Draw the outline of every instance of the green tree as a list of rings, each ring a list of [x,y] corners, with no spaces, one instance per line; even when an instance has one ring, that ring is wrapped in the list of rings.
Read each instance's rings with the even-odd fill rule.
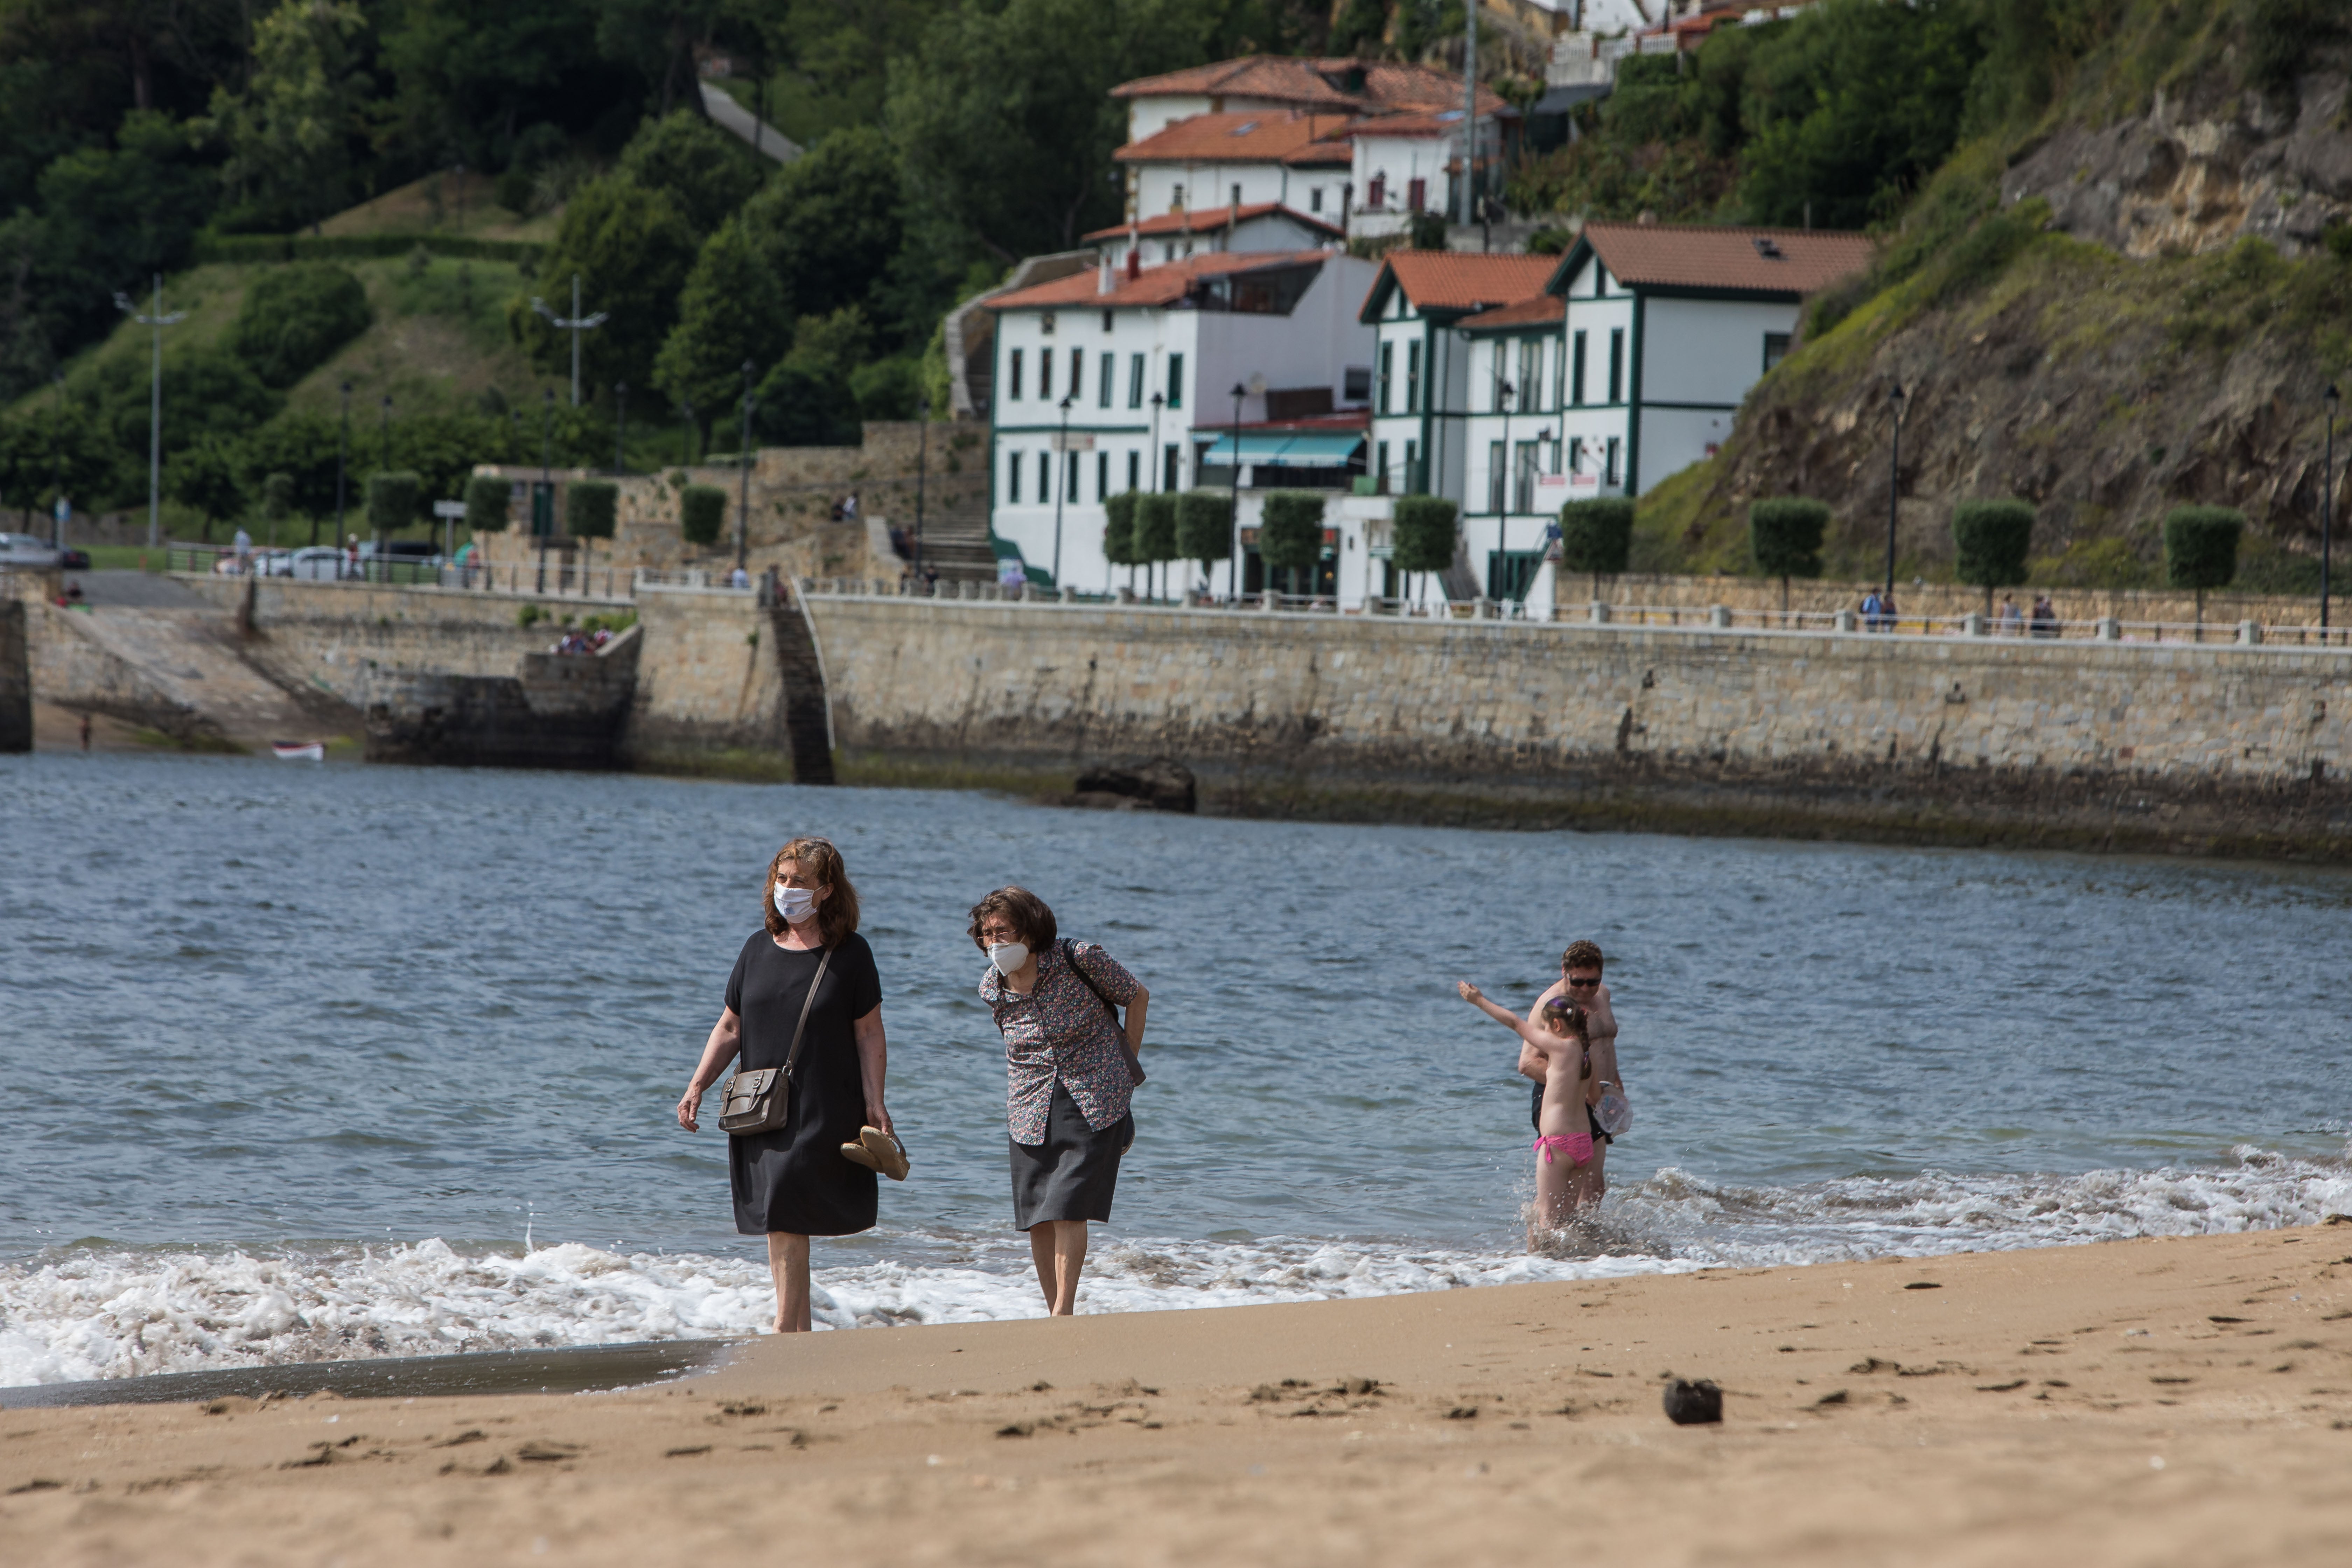
[[[1956,574],[1961,582],[1984,588],[1986,615],[1990,616],[1993,590],[2025,583],[2035,512],[2030,503],[2017,500],[1964,500],[1954,507],[1950,525],[1956,551]]]
[[[2226,586],[2235,579],[2238,552],[2246,521],[2242,513],[2233,509],[2215,506],[2182,506],[2168,511],[2162,524],[2164,561],[2168,584],[2176,589],[2192,589],[2196,596],[2196,624],[2201,631],[2203,599],[2207,590]]]
[[[1629,558],[1634,504],[1630,499],[1603,498],[1565,503],[1560,511],[1561,566],[1564,571],[1591,574],[1593,598],[1600,599],[1600,576],[1625,572]]]
[[[584,479],[572,480],[567,487],[565,531],[572,537],[586,540],[612,538],[616,529],[618,486],[611,480]]]
[[[580,276],[582,310],[607,312],[607,321],[586,333],[583,344],[583,375],[601,386],[625,381],[635,386],[654,384],[654,360],[677,317],[679,295],[696,260],[697,242],[691,227],[668,196],[612,175],[584,185],[567,205],[555,239],[541,258],[531,288],[508,305],[509,327],[538,368],[550,373],[569,372],[570,334],[554,330],[530,308],[530,296],[540,295],[557,314],[571,315],[572,277]]]
[[[1145,567],[1147,595],[1156,597],[1150,568],[1168,561],[1181,559],[1180,521],[1184,497],[1161,493],[1149,493],[1138,500],[1130,552],[1135,563]]]
[[[1444,573],[1452,567],[1458,547],[1458,510],[1454,503],[1434,496],[1403,496],[1396,501],[1393,525],[1393,563],[1398,571],[1408,573]]]
[[[502,0],[491,6],[467,0],[406,0],[387,11],[381,55],[395,85],[392,102],[379,110],[389,115],[397,146],[424,163],[461,161],[478,171],[509,166],[522,132],[542,122],[573,118],[584,107],[642,95],[635,71],[612,66],[597,55],[593,26],[583,26],[583,0]]]
[[[680,492],[681,537],[686,543],[707,547],[716,542],[720,536],[729,499],[725,489],[709,485],[688,485]]]
[[[887,118],[914,202],[963,227],[1007,264],[1024,255],[1071,248],[1082,232],[1117,221],[1121,199],[1110,178],[1112,153],[1126,141],[1127,108],[1108,92],[1122,81],[1204,60],[1213,30],[1207,7],[1189,0],[1007,0],[1000,6],[970,5],[943,9],[927,28],[917,49],[893,64]]]
[[[1131,568],[1139,563],[1135,554],[1135,525],[1138,505],[1142,497],[1136,491],[1124,491],[1108,498],[1104,504],[1106,521],[1103,542],[1103,551],[1107,563],[1113,567],[1126,566],[1130,569],[1130,587],[1132,583]]]
[[[344,205],[350,192],[360,114],[374,97],[373,85],[362,68],[368,40],[366,14],[352,0],[283,0],[255,23],[251,63],[243,89],[215,89],[208,116],[197,124],[199,132],[226,150],[221,177],[248,226],[290,226],[315,220]]]
[[[162,366],[162,451],[168,459],[209,434],[236,439],[275,414],[280,401],[240,358],[216,346],[197,345],[166,353]],[[91,383],[100,419],[112,433],[121,459],[140,475],[125,490],[143,490],[151,415],[151,362],[145,354],[101,359]]]
[[[871,337],[861,310],[852,305],[825,317],[802,316],[793,348],[760,384],[753,427],[757,434],[780,446],[856,446],[863,439],[849,374],[865,357]]]
[[[653,88],[658,115],[665,118],[679,106],[698,107],[693,52],[695,45],[710,37],[715,25],[730,10],[721,0],[594,0],[597,47],[606,58],[632,66]]]
[[[424,515],[424,490],[419,476],[410,471],[384,470],[370,475],[366,488],[366,521],[372,531],[388,536],[415,522]]]
[[[477,535],[505,531],[510,523],[511,484],[508,480],[494,475],[473,475],[468,479],[465,489],[466,524],[469,531]]]
[[[1272,586],[1271,572],[1277,567],[1288,574],[1291,594],[1297,593],[1297,573],[1315,567],[1322,558],[1325,498],[1318,493],[1307,491],[1275,491],[1265,497],[1257,548],[1268,572],[1268,587]]]
[[[713,424],[740,390],[742,362],[768,368],[783,353],[792,337],[791,300],[752,243],[743,217],[730,219],[704,244],[680,299],[678,321],[665,342],[656,362],[654,384],[672,399],[692,405],[707,443]]]
[[[309,262],[268,268],[250,282],[228,337],[229,347],[253,367],[266,385],[288,388],[369,327],[373,318],[363,286],[351,271],[330,262]]]
[[[869,302],[885,270],[880,262],[899,253],[905,237],[898,161],[887,137],[870,127],[838,132],[784,169],[745,205],[742,216],[747,233],[798,312],[819,315]]]
[[[291,479],[293,506],[314,520],[332,520],[337,500],[336,481],[341,426],[333,417],[310,409],[289,409],[251,430],[240,442],[247,484],[258,482],[260,476],[284,474]],[[359,493],[356,486],[348,486],[345,499],[355,506]],[[313,522],[313,543],[319,531]]]
[[[208,434],[175,454],[163,473],[163,491],[172,499],[194,508],[205,516],[204,539],[209,543],[213,521],[232,520],[243,515],[247,504],[240,470],[241,456],[233,442],[218,434]]]
[[[1230,493],[1212,490],[1188,492],[1176,498],[1174,559],[1200,561],[1205,574],[1213,562],[1231,557],[1234,546],[1234,510]]]
[[[1821,549],[1831,513],[1827,504],[1805,498],[1783,497],[1756,500],[1749,507],[1749,545],[1758,571],[1781,580],[1783,614],[1790,608],[1790,578],[1796,576],[1817,578],[1822,573]]]
[[[742,142],[717,127],[698,111],[680,109],[641,126],[622,153],[617,173],[648,190],[667,195],[699,237],[712,233],[759,190],[765,177],[761,160]]]

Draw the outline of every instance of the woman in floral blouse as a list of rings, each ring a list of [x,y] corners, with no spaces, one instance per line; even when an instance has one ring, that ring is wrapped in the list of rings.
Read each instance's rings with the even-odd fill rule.
[[[987,895],[971,911],[970,935],[991,959],[979,988],[1006,1043],[1008,1071],[1008,1124],[1015,1224],[1029,1232],[1038,1279],[1052,1315],[1072,1315],[1091,1221],[1108,1221],[1120,1159],[1134,1140],[1131,1091],[1145,1077],[1136,1057],[1144,1033],[1148,990],[1096,942],[1059,942],[1054,914],[1042,900],[1025,889],[1009,886]]]

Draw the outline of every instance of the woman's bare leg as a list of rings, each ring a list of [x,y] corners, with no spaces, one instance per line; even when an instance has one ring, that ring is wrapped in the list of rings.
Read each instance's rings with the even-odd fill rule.
[[[772,1232],[767,1234],[769,1261],[777,1298],[777,1312],[772,1325],[777,1333],[810,1331],[812,1327],[809,1265],[810,1237],[796,1233]]]
[[[1575,1168],[1570,1200],[1572,1208],[1577,1211],[1587,1211],[1598,1206],[1605,1191],[1604,1165],[1607,1144],[1597,1138],[1594,1142],[1592,1159],[1586,1164]]]
[[[1056,1273],[1055,1289],[1049,1300],[1050,1313],[1056,1316],[1074,1315],[1078,1281],[1087,1250],[1087,1223],[1083,1220],[1059,1220],[1052,1222],[1053,1242]]]
[[[1055,1249],[1055,1221],[1042,1221],[1029,1228],[1034,1263],[1043,1296],[1051,1313],[1056,1297],[1058,1275]]]
[[[1534,1250],[1543,1233],[1559,1230],[1567,1224],[1573,1208],[1573,1184],[1579,1168],[1570,1164],[1564,1152],[1555,1148],[1538,1152],[1536,1168],[1536,1199],[1530,1224],[1530,1249]]]

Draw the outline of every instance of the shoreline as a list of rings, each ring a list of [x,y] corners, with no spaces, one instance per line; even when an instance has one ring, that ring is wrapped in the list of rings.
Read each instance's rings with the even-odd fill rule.
[[[753,1561],[777,1550],[914,1562],[1391,1563],[1557,1549],[1567,1517],[1619,1561],[1699,1563],[2334,1561],[2352,1545],[2352,1225],[1803,1267],[1747,1268],[1324,1301],[759,1338],[706,1376],[605,1394],[342,1398],[12,1410],[0,1428],[0,1553],[13,1563],[392,1563]],[[1725,1424],[1676,1428],[1659,1409],[1664,1373],[1721,1384]]]

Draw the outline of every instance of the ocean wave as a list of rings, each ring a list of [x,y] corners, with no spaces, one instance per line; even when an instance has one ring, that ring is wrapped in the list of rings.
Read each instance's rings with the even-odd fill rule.
[[[2066,1177],[1957,1176],[1930,1171],[1906,1180],[1856,1178],[1778,1189],[1715,1183],[1675,1168],[1616,1189],[1598,1221],[1536,1254],[1418,1248],[1409,1243],[1271,1237],[1243,1241],[1102,1240],[1089,1260],[1078,1308],[1100,1313],[1348,1298],[1503,1284],[1682,1272],[1722,1265],[1796,1264],[2305,1226],[2352,1209],[2352,1170],[2342,1161],[2296,1160],[2247,1147],[2228,1166],[2097,1171]],[[521,1252],[467,1251],[430,1239],[383,1248],[159,1250],[87,1247],[0,1268],[0,1386],[299,1362],[754,1334],[764,1331],[773,1306],[768,1272],[757,1258],[607,1251],[572,1241]],[[1042,1316],[1024,1240],[904,1237],[908,1252],[950,1261],[881,1259],[815,1270],[812,1311],[822,1330]]]

